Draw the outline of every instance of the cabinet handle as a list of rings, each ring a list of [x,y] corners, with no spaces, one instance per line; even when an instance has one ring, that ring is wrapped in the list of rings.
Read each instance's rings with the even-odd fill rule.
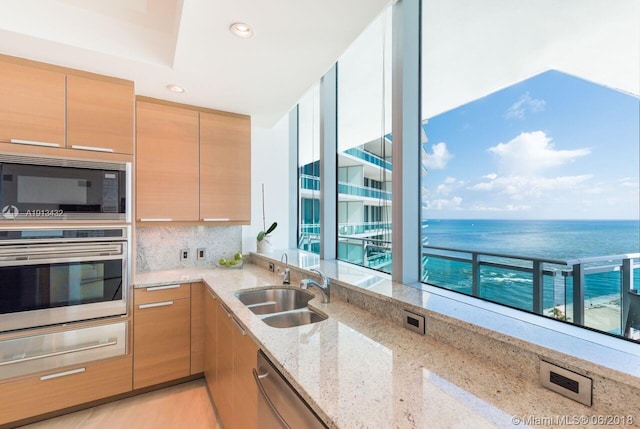
[[[139,221],[146,222],[165,222],[172,221],[172,218],[140,218]]]
[[[82,373],[86,371],[86,368],[82,367],[83,368],[79,368],[62,372],[47,375],[40,377],[40,381],[44,381],[57,378],[75,374]]]
[[[38,146],[51,147],[60,147],[60,144],[57,143],[45,142],[34,141],[17,139],[10,139],[10,142],[13,143],[28,145]]]
[[[243,336],[246,335],[246,331],[245,330],[240,324],[234,317],[231,317],[231,319],[236,326],[241,332]]]
[[[175,284],[177,285],[169,285],[161,286],[149,287],[145,289],[149,292],[150,292],[162,290],[175,289],[180,287],[181,285],[179,284]]]
[[[230,218],[202,218],[202,221],[208,222],[221,221],[230,221]]]
[[[152,303],[146,304],[142,304],[138,306],[139,309],[143,309],[152,308],[156,307],[169,306],[174,304],[174,301],[166,301],[162,302]]]
[[[77,145],[72,145],[71,147],[72,149],[85,150],[91,151],[106,152],[112,153],[115,151],[111,148],[106,148],[89,146]]]
[[[220,302],[220,306],[227,316],[227,317],[231,318],[232,316],[230,311],[221,303]]]
[[[18,359],[9,360],[0,362],[0,366],[8,365],[16,363],[21,363],[41,359],[73,353],[101,348],[110,346],[117,345],[117,339],[112,339],[110,338],[103,342],[97,341],[91,344],[69,349],[48,353],[38,355],[34,355]]]
[[[290,429],[290,427],[278,411],[272,401],[269,397],[265,389],[262,384],[261,379],[265,378],[270,374],[259,375],[256,369],[253,367],[252,371],[254,378],[260,393],[263,398],[274,416],[278,419],[281,424],[281,428]]]
[[[212,299],[217,299],[217,296],[213,293],[211,289],[207,287],[207,291]]]

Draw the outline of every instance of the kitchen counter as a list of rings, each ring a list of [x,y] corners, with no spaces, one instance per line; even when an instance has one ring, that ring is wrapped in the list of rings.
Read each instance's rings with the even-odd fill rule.
[[[527,423],[537,426],[556,426],[555,416],[592,416],[594,410],[547,390],[461,350],[406,330],[393,323],[333,297],[330,304],[321,304],[318,294],[308,305],[330,316],[327,320],[319,323],[284,329],[272,328],[265,324],[234,296],[238,290],[281,284],[281,277],[255,265],[247,264],[241,269],[191,269],[137,273],[134,287],[204,281],[235,315],[262,349],[330,428],[342,428],[510,427]]]

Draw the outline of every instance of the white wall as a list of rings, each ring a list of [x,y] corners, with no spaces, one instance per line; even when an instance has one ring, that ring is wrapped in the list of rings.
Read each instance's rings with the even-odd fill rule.
[[[256,237],[259,231],[263,230],[263,223],[261,193],[261,185],[264,184],[265,194],[265,217],[267,229],[274,221],[278,222],[278,226],[274,232],[270,234],[273,249],[283,249],[288,247],[289,209],[290,200],[295,202],[296,198],[288,194],[289,168],[289,122],[287,114],[272,128],[267,128],[252,126],[251,193],[251,225],[242,227],[242,252],[256,251]]]

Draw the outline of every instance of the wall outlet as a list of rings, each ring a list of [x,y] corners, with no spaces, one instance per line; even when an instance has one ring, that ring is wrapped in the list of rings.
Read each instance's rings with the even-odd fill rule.
[[[274,263],[269,262],[269,271],[274,272]]]
[[[205,259],[206,253],[206,249],[204,248],[198,248],[197,250],[196,257],[198,260],[202,260]]]
[[[546,388],[576,401],[588,406],[592,406],[592,394],[593,384],[592,379],[541,360],[540,363],[540,382],[542,386]]]
[[[412,331],[425,336],[425,316],[421,315],[411,312],[407,310],[403,310],[403,316],[404,318],[403,323],[404,327]]]
[[[189,249],[187,248],[180,250],[180,259],[181,261],[185,261],[189,259]]]

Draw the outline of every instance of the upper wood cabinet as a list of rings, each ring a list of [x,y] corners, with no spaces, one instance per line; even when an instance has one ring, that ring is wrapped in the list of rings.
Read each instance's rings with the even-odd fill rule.
[[[133,84],[129,82],[119,83],[74,76],[67,76],[67,147],[77,149],[94,150],[129,154],[133,154],[134,116],[134,91]]]
[[[200,220],[220,220],[250,222],[251,216],[250,196],[251,174],[251,140],[250,117],[244,116],[200,112]]]
[[[199,153],[198,137],[199,131],[199,120],[197,111],[154,103],[138,101],[136,111],[136,132],[137,136],[136,155],[136,219],[142,221],[197,221],[199,213],[199,173],[198,169]]]
[[[58,72],[0,61],[0,141],[9,142],[13,140],[19,140],[36,143],[44,143],[44,146],[65,147],[65,73]]]

